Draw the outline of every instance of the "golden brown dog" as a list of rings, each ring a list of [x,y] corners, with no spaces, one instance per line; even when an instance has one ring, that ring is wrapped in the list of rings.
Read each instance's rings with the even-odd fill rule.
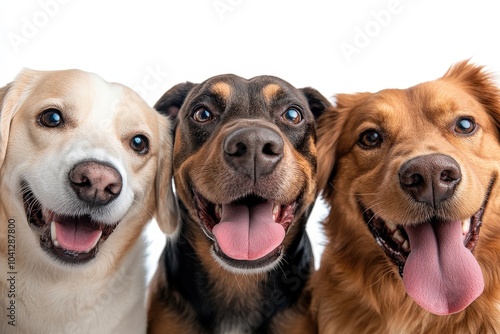
[[[316,195],[316,172],[315,117],[331,104],[314,89],[297,89],[281,79],[270,76],[259,76],[249,80],[230,74],[213,77],[200,84],[181,83],[165,93],[154,107],[161,112],[176,116],[174,151],[174,179],[182,215],[182,227],[177,239],[168,240],[151,288],[148,332],[153,333],[264,333],[277,331],[284,315],[300,306],[303,288],[313,267],[312,253],[305,229],[305,224]]]
[[[319,270],[312,280],[313,297],[311,311],[313,320],[318,322],[318,333],[496,333],[500,332],[500,166],[500,147],[499,140],[500,112],[499,91],[483,68],[462,62],[450,68],[442,78],[403,90],[389,89],[375,93],[339,94],[336,108],[323,114],[318,123],[318,184],[331,210],[324,226],[328,239]]]
[[[146,332],[145,283],[145,241],[140,233],[154,214],[165,230],[172,231],[177,224],[176,207],[171,185],[171,138],[169,134],[170,121],[151,108],[132,90],[120,84],[106,82],[97,75],[77,70],[53,71],[36,71],[25,69],[12,82],[0,90],[0,333],[142,333]]]

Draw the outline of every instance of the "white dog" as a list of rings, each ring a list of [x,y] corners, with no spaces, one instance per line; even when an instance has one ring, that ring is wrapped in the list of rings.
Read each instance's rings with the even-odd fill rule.
[[[0,333],[145,333],[146,327],[145,291],[145,244],[141,234],[146,224],[154,216],[165,231],[175,231],[177,224],[177,211],[171,184],[171,154],[170,121],[150,107],[135,93],[125,86],[106,82],[94,74],[75,70],[46,72],[23,70],[12,83],[0,89]]]

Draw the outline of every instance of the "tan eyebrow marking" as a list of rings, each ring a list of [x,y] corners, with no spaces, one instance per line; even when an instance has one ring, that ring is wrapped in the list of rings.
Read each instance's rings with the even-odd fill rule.
[[[211,89],[215,94],[220,95],[223,99],[227,101],[229,98],[231,94],[232,90],[231,86],[227,83],[223,82],[218,82],[213,85],[212,85]]]
[[[274,97],[281,91],[281,87],[279,85],[273,83],[266,85],[262,90],[263,96],[267,103],[269,103],[272,99]]]

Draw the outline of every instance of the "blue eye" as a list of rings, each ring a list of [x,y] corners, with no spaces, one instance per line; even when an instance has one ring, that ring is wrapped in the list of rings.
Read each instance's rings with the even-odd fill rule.
[[[302,114],[297,110],[293,108],[289,108],[282,114],[282,118],[288,122],[295,124],[297,124],[301,122],[302,120]]]
[[[204,108],[200,108],[196,110],[192,117],[194,120],[200,123],[204,123],[209,121],[213,119],[213,115],[208,109]]]
[[[456,121],[454,131],[459,134],[472,134],[476,128],[476,124],[472,118],[468,117],[461,117]]]
[[[148,140],[145,136],[141,135],[135,135],[137,136],[133,137],[130,143],[131,148],[138,153],[142,155],[143,154],[147,153],[149,149]]]
[[[56,109],[51,108],[44,111],[39,115],[38,120],[39,124],[46,127],[56,127],[62,124],[63,123],[63,119],[60,111]]]

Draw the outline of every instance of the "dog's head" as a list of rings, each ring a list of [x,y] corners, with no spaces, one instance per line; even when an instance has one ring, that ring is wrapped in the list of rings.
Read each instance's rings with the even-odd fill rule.
[[[500,113],[499,93],[490,76],[480,68],[465,61],[453,66],[441,79],[420,84],[405,90],[389,89],[376,93],[344,94],[338,95],[337,106],[331,112],[323,114],[318,123],[318,185],[331,207],[333,220],[325,227],[338,248],[346,247],[344,255],[365,268],[363,276],[372,275],[374,279],[389,270],[400,274],[408,295],[422,307],[435,314],[450,314],[464,309],[482,293],[484,286],[483,273],[487,274],[488,243],[494,230],[500,233],[490,198],[496,196],[500,156],[499,135]],[[379,258],[384,253],[390,261]],[[380,247],[375,253],[373,247]]]
[[[28,222],[32,232],[22,238],[33,242],[33,247],[40,247],[57,262],[74,264],[87,262],[94,258],[100,249],[108,253],[122,252],[136,240],[145,224],[156,213],[156,219],[170,231],[176,229],[176,206],[171,188],[171,143],[168,118],[158,114],[135,93],[123,85],[107,83],[96,75],[76,70],[44,72],[25,69],[21,72],[13,82],[0,90],[0,157],[1,205],[9,219]]]
[[[233,75],[222,75],[211,78],[200,84],[185,83],[177,85],[165,93],[155,106],[158,111],[177,117],[174,144],[174,177],[177,194],[194,221],[199,222],[197,228],[202,236],[204,247],[211,247],[212,256],[227,269],[238,272],[264,271],[275,266],[282,257],[283,251],[291,242],[298,231],[304,228],[304,214],[315,200],[316,155],[315,140],[315,116],[321,113],[330,103],[316,91],[310,88],[299,90],[279,78],[268,76],[260,76],[249,80]]]

